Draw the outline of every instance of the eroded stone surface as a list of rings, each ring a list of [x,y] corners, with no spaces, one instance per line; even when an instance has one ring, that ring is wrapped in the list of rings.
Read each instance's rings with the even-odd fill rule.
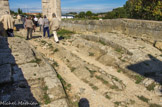
[[[55,101],[48,105],[44,105],[43,107],[68,107],[67,103],[65,102],[67,102],[66,99],[62,99]]]
[[[57,103],[58,99],[65,98],[65,94],[61,83],[59,79],[57,79],[57,75],[53,68],[38,54],[37,54],[35,50],[31,48],[29,44],[20,38],[14,37],[16,38],[8,38],[8,41],[0,39],[1,41],[1,45],[5,47],[0,48],[1,52],[0,53],[0,84],[2,84],[0,90],[0,101],[5,101],[16,102],[16,104],[20,106],[25,105],[22,103],[29,103],[26,105],[30,106],[31,103],[36,107],[40,104],[39,103],[45,104],[45,100],[51,100],[51,102],[55,102],[59,105],[59,103]],[[60,104],[64,104],[63,106],[67,107],[67,102],[65,101],[58,101]],[[51,99],[47,99],[48,97]],[[1,103],[0,106],[2,105],[3,106]],[[9,42],[9,47],[8,45]]]
[[[149,43],[135,37],[131,37],[118,33],[108,33],[92,34],[90,35],[74,34],[70,38],[61,40],[59,44],[54,43],[52,38],[49,39],[45,38],[36,38],[28,41],[36,48],[55,68],[60,75],[59,78],[61,79],[67,94],[72,103],[76,105],[78,101],[82,98],[87,98],[90,102],[91,106],[96,107],[103,107],[108,105],[113,106],[131,106],[137,106],[141,107],[150,106],[151,103],[161,105],[161,87],[160,83],[161,77],[161,52]],[[24,72],[25,77],[26,77],[31,88],[34,93],[35,98],[38,99],[42,97],[40,94],[39,88],[43,88],[47,93],[60,93],[61,91],[57,89],[60,84],[55,78],[50,78],[52,77],[48,75],[55,75],[50,72],[50,66],[43,70],[47,66],[42,63],[37,63],[39,64],[29,62],[31,63],[20,65]],[[61,96],[49,94],[49,97],[52,101],[59,98],[65,95],[61,94]],[[139,99],[139,95],[150,100],[146,103]],[[25,30],[18,32],[25,38]],[[37,32],[33,36],[41,35],[41,33]],[[39,66],[42,67],[39,73],[35,71],[39,70]],[[43,74],[45,78],[43,78],[38,74]],[[24,85],[20,83],[19,87],[24,87]],[[37,87],[35,91],[33,87]],[[95,22],[90,23],[95,25]],[[39,82],[41,85],[36,84]],[[48,87],[45,86],[49,83]],[[30,72],[29,74],[26,72]]]
[[[155,47],[159,49],[160,50],[162,50],[162,42],[156,42]]]
[[[65,98],[64,89],[63,91],[62,84],[59,82],[61,81],[56,78],[51,78],[47,77],[45,78],[44,79],[45,83],[48,87],[48,89],[47,93],[48,93],[50,98],[51,98],[52,101],[54,101],[58,99]]]

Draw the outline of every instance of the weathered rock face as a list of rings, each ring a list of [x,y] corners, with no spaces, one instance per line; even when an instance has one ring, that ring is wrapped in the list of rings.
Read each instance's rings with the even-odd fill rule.
[[[27,42],[20,38],[15,37],[13,38],[5,38],[0,36],[0,102],[13,102],[18,106],[24,106],[23,102],[24,102],[29,106],[31,105],[35,107],[40,107],[38,106],[45,107],[53,107],[49,105],[54,105],[58,107],[68,107],[64,90],[60,81],[57,77],[57,75],[55,71],[42,57],[42,56],[37,53],[34,48],[27,43]],[[5,105],[1,103],[0,106],[1,106]],[[40,101],[41,105],[37,103]],[[32,102],[34,103],[32,104],[28,104]]]
[[[159,49],[160,50],[162,50],[162,42],[158,41],[160,42],[156,42],[155,47]]]
[[[96,33],[111,32],[122,33],[130,36],[134,36],[138,37],[143,38],[146,40],[151,40],[149,39],[158,40],[162,40],[162,22],[158,21],[147,21],[141,20],[123,19],[110,19],[106,20],[100,20],[102,21],[94,20],[83,20],[85,21],[79,20],[74,20],[76,21],[68,20],[62,21],[62,27],[68,30],[74,31],[77,32],[87,33],[92,32]]]
[[[57,17],[61,19],[61,9],[60,0],[42,0],[42,9],[43,15],[45,15],[49,18],[51,18],[52,17],[52,13],[55,13]]]
[[[5,15],[5,11],[6,11],[10,12],[9,5],[9,4],[8,0],[1,0],[0,3],[0,18],[4,13]]]

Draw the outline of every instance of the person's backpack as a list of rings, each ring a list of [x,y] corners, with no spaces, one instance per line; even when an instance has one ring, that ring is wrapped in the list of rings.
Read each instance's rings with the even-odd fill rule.
[[[13,30],[9,30],[8,32],[9,36],[8,34],[9,37],[14,37],[14,35]]]

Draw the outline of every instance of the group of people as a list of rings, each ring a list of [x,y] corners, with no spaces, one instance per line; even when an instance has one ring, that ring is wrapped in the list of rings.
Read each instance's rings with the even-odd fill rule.
[[[48,38],[50,38],[50,29],[53,33],[55,42],[58,43],[59,41],[58,37],[57,36],[57,32],[55,32],[59,29],[60,23],[59,19],[57,18],[55,13],[52,14],[52,19],[49,21],[46,16],[42,17],[39,18],[39,20],[35,17],[36,18],[32,18],[29,16],[26,20],[24,25],[27,30],[27,41],[29,38],[29,34],[31,39],[32,38],[32,34],[33,30],[33,28],[35,32],[35,27],[39,26],[38,25],[39,23],[40,31],[41,32],[43,28],[43,36],[44,38],[47,32]]]
[[[59,29],[60,23],[59,19],[57,18],[55,13],[52,14],[52,18],[51,20],[47,19],[47,18],[44,14],[44,17],[40,17],[39,20],[37,17],[33,17],[29,16],[27,18],[23,17],[22,18],[19,14],[17,17],[17,18],[19,22],[22,21],[23,23],[24,28],[27,30],[27,35],[26,40],[32,39],[32,34],[34,30],[35,33],[35,28],[39,26],[40,28],[40,33],[43,29],[43,36],[44,38],[47,32],[48,38],[50,38],[50,32],[51,30],[54,36],[54,39],[56,43],[59,43],[59,40],[57,36],[57,32],[55,32]],[[13,33],[14,24],[14,20],[10,14],[6,10],[6,14],[1,17],[0,21],[3,22],[4,28],[6,31],[9,37],[10,35],[14,36]]]

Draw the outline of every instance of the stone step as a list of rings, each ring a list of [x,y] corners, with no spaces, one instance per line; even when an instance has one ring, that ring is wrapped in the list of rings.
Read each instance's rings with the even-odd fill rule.
[[[105,34],[93,35],[82,35],[81,37],[88,40],[98,42],[100,42],[106,45],[108,45],[116,49],[118,49],[118,51],[123,51],[128,54],[131,55],[132,59],[133,62],[137,62],[145,60],[148,60],[149,59],[148,55],[150,54],[155,57],[159,57],[161,55],[161,51],[160,51],[152,46],[152,45],[146,43],[141,40],[137,39],[134,39],[130,37],[125,36],[121,34],[122,35],[111,33],[103,33]],[[162,58],[160,58],[161,59],[162,61]]]

